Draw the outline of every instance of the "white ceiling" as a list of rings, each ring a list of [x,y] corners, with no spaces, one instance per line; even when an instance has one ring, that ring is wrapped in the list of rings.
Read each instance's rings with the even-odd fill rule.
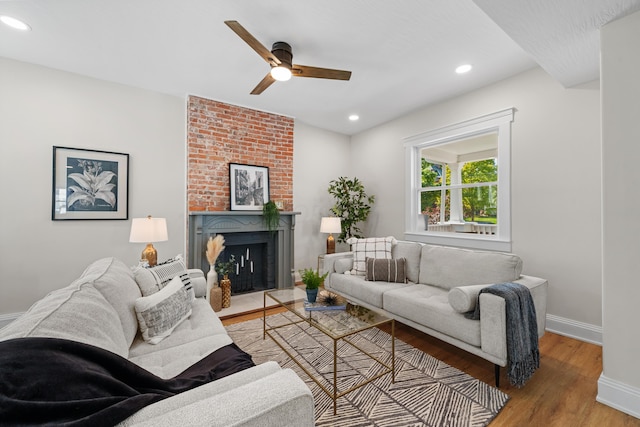
[[[599,77],[599,32],[601,25],[640,9],[640,0],[327,0],[312,2],[296,0],[39,0],[0,1],[0,15],[10,15],[28,22],[33,31],[24,34],[0,24],[0,56],[37,64],[102,79],[179,96],[195,95],[261,110],[287,115],[318,127],[351,135],[420,108],[512,76],[539,65],[565,86],[573,86]],[[248,94],[269,70],[269,65],[224,24],[224,20],[236,20],[269,49],[274,41],[286,41],[293,47],[294,63],[353,71],[349,82],[318,79],[294,78],[288,82],[276,82],[259,96]],[[473,64],[473,71],[464,75],[454,74],[454,68],[463,63]],[[349,114],[359,114],[360,121],[348,121]]]

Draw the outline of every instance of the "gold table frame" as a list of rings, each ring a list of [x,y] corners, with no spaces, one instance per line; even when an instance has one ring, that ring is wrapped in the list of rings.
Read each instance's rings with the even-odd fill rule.
[[[305,311],[303,298],[295,298],[294,289],[279,289],[263,293],[263,339],[269,336],[289,357],[295,363],[333,400],[334,416],[337,412],[337,399],[389,373],[392,373],[392,382],[395,382],[395,322],[393,318],[389,318],[372,310],[359,306],[348,304],[347,310],[335,311],[349,314],[355,325],[340,332],[335,332],[313,317],[313,313],[329,313],[333,311]],[[333,340],[333,390],[330,390],[286,348],[275,336],[272,331],[286,326],[307,323]],[[358,350],[385,368],[381,372],[343,391],[338,391],[337,382],[337,366],[338,344],[340,339]],[[383,325],[390,324],[391,330],[391,366],[360,347],[347,337],[369,329]],[[297,316],[299,319],[285,324],[269,327],[266,322],[267,297]]]

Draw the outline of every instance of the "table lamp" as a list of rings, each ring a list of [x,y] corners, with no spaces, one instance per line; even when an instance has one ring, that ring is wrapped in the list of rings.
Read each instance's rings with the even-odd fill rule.
[[[150,215],[145,218],[134,218],[132,222],[129,241],[133,243],[147,243],[146,248],[142,251],[141,259],[146,260],[150,267],[157,265],[157,252],[151,243],[155,242],[168,241],[168,234],[166,220],[165,218],[152,218]]]
[[[332,233],[341,233],[341,219],[338,217],[322,217],[321,221],[320,232],[323,233],[329,233],[329,237],[327,239],[326,249],[326,253],[329,254],[335,253],[335,240]]]

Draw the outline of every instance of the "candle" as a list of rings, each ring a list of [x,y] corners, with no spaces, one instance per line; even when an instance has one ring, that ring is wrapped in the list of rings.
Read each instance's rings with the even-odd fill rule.
[[[239,265],[240,264],[236,263],[236,275],[240,274],[239,273]]]
[[[247,248],[246,255],[246,259],[249,260],[249,248]]]
[[[253,262],[252,260],[250,263],[250,272],[252,273],[254,272],[253,267],[254,269]]]
[[[241,256],[241,267],[244,268],[244,256]]]

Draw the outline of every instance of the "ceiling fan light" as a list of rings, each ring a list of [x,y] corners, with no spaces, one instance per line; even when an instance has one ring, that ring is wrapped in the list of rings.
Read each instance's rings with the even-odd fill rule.
[[[455,72],[458,74],[463,74],[469,72],[472,68],[473,67],[469,64],[463,64],[465,65],[460,65],[460,66],[456,68]]]
[[[286,81],[290,79],[292,75],[291,70],[285,67],[281,66],[276,66],[278,67],[273,67],[271,70],[271,75],[275,80],[280,81]]]
[[[0,17],[0,21],[6,25],[15,29],[22,31],[29,31],[32,29],[29,25],[22,21],[18,19],[14,18],[10,16],[3,15],[1,16]]]

